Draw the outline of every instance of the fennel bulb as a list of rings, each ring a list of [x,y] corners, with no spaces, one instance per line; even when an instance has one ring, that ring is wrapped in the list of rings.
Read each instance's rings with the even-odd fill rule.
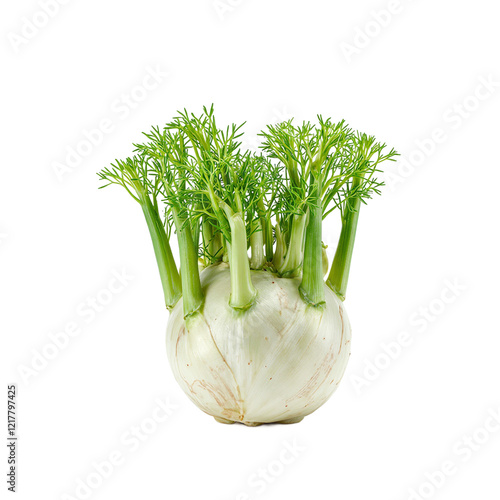
[[[205,296],[204,312],[185,321],[181,300],[172,310],[167,329],[167,352],[176,380],[187,395],[199,408],[219,421],[228,423],[239,422],[250,425],[272,422],[290,423],[297,422],[320,407],[335,391],[344,373],[350,353],[351,329],[342,301],[325,285],[326,307],[321,309],[308,306],[299,295],[300,279],[281,278],[269,271],[252,271],[251,275],[257,294],[254,304],[244,312],[234,311],[229,305],[230,283],[229,264],[223,263],[206,268],[201,274],[201,281]]]

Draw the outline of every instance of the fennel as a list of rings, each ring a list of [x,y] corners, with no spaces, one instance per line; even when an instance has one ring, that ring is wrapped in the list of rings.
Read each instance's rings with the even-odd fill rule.
[[[371,137],[354,131],[343,121],[335,123],[318,115],[318,123],[296,125],[291,120],[267,127],[262,133],[261,155],[241,150],[242,124],[219,129],[211,106],[199,116],[182,111],[163,127],[154,127],[145,134],[145,141],[135,145],[134,156],[114,163],[98,173],[103,182],[121,185],[141,205],[152,240],[167,307],[171,312],[167,333],[167,350],[176,379],[190,398],[204,411],[225,422],[239,421],[251,426],[266,422],[296,422],[323,404],[336,388],[344,372],[350,352],[350,327],[342,301],[346,294],[360,207],[375,194],[379,194],[382,183],[376,176],[381,162],[393,160],[397,153]],[[323,220],[333,212],[340,213],[342,227],[333,263],[329,272],[322,237]],[[173,231],[177,236],[180,259],[180,273],[173,258],[170,243]]]

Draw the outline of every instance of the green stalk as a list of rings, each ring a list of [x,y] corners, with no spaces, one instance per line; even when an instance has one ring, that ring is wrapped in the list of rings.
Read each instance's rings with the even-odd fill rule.
[[[257,294],[257,292],[252,283],[248,256],[247,251],[247,237],[245,224],[242,215],[238,212],[234,213],[232,209],[222,201],[220,204],[226,214],[231,230],[231,243],[227,242],[231,279],[231,290],[230,305],[233,309],[240,310],[244,310],[248,308],[252,305]]]
[[[264,236],[265,244],[265,257],[267,262],[272,262],[273,258],[273,228],[270,215],[265,218],[265,222],[264,226],[265,230]]]
[[[273,264],[276,269],[280,269],[283,264],[286,251],[286,244],[285,239],[282,233],[279,218],[277,215],[277,222],[275,227],[276,239],[276,251],[273,257]]]
[[[345,300],[345,297],[348,281],[357,227],[361,202],[359,198],[355,198],[351,203],[351,207],[345,207],[345,214],[342,219],[342,228],[337,248],[331,269],[327,280],[327,284],[337,295],[341,300]]]
[[[179,210],[176,208],[172,208],[172,214],[176,228],[181,266],[181,274],[183,298],[183,309],[185,318],[192,315],[202,306],[204,298],[201,286],[198,262],[198,253],[193,238],[191,226],[187,219],[179,215]]]
[[[305,241],[302,281],[299,287],[299,291],[304,301],[314,306],[322,306],[325,302],[325,293],[323,277],[323,257],[322,234],[322,211],[321,188],[321,177],[318,173],[318,178],[313,180],[313,176],[311,174],[310,199],[308,204],[309,208],[309,220],[307,225]]]
[[[229,261],[230,242],[228,241],[224,238],[223,240],[222,255],[222,260],[224,263],[228,263]]]
[[[165,229],[157,211],[154,207],[149,197],[146,195],[140,201],[141,206],[146,220],[152,241],[162,284],[167,309],[172,309],[181,297],[182,293],[181,280],[178,272]]]
[[[206,267],[212,262],[213,258],[213,228],[210,222],[205,215],[202,222],[202,236],[204,255],[205,255],[204,259]]]
[[[223,255],[223,249],[220,231],[214,234],[214,228],[210,220],[207,216],[203,216],[202,229],[203,246],[204,252],[209,258],[205,258],[205,265],[221,260]]]
[[[262,197],[258,203],[259,214],[260,218],[260,222],[262,226],[263,232],[263,239],[265,247],[265,257],[267,262],[272,262],[273,258],[273,228],[271,220],[270,214],[266,212],[264,204]]]
[[[199,247],[200,239],[201,228],[200,221],[199,219],[193,219],[191,222],[191,232],[194,245],[197,249]]]
[[[261,221],[258,219],[251,221],[251,231],[250,240],[251,252],[250,269],[261,270],[265,263],[264,248],[264,241]]]
[[[329,269],[329,263],[328,256],[326,250],[328,247],[322,241],[322,257],[323,263],[322,270],[324,278],[327,274]]]
[[[222,232],[218,232],[214,234],[212,242],[213,253],[215,261],[219,261],[222,260],[223,252],[224,252],[223,243]]]
[[[307,217],[307,214],[299,214],[301,215],[294,214],[292,222],[289,243],[283,264],[278,270],[280,275],[290,278],[298,276],[301,268],[303,257],[304,234]]]

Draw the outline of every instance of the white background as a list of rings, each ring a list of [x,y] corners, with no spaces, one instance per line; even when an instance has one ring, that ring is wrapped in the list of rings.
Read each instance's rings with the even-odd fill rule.
[[[18,383],[18,499],[84,498],[76,490],[80,480],[98,484],[93,465],[121,452],[122,461],[88,498],[208,499],[213,500],[331,498],[353,499],[499,499],[500,431],[488,415],[500,412],[499,324],[498,152],[500,107],[499,10],[494,1],[366,0],[352,2],[232,0],[167,1],[69,0],[47,19],[36,0],[3,2],[0,15],[2,71],[1,87],[0,276],[3,400],[7,383]],[[181,107],[197,112],[214,102],[220,124],[247,120],[248,145],[255,146],[255,135],[265,124],[286,118],[313,119],[317,113],[342,119],[398,149],[403,158],[390,168],[384,195],[362,210],[346,306],[353,326],[353,352],[344,381],[328,404],[296,426],[222,426],[195,408],[176,385],[166,359],[164,337],[167,315],[148,233],[139,208],[118,188],[99,191],[96,172],[115,158],[128,155],[145,130],[164,123]],[[109,130],[80,163],[58,176],[54,168],[105,119]],[[157,398],[168,398],[177,407],[136,449],[126,440],[134,426],[151,425]],[[115,271],[134,277],[94,317],[87,313],[89,297],[102,296]],[[79,333],[44,366],[39,357],[68,323],[76,323]],[[167,73],[153,90],[138,89],[151,68]],[[326,225],[326,239],[333,249],[339,227],[335,218]],[[20,370],[31,366],[35,357],[36,375],[22,376]],[[285,442],[298,448],[297,456],[283,453]],[[437,473],[446,461],[450,471],[447,476]],[[6,471],[6,448],[2,447],[2,471]],[[130,93],[141,101],[123,104]],[[393,344],[402,337],[408,339],[401,349]],[[389,343],[393,349],[392,359],[383,353]]]

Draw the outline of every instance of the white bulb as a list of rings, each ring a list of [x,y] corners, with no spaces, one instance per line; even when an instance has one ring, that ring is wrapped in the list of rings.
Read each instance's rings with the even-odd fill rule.
[[[182,300],[173,308],[167,329],[167,352],[176,380],[192,401],[202,410],[222,422],[241,422],[248,425],[273,422],[292,423],[300,420],[324,404],[336,389],[344,373],[350,354],[351,327],[343,304],[325,284],[326,306],[321,309],[307,306],[300,296],[298,289],[300,280],[280,278],[268,271],[251,271],[252,281],[258,293],[255,303],[246,311],[238,312],[229,307],[230,289],[230,272],[227,263],[206,268],[200,275],[205,295],[204,312],[184,321]]]

